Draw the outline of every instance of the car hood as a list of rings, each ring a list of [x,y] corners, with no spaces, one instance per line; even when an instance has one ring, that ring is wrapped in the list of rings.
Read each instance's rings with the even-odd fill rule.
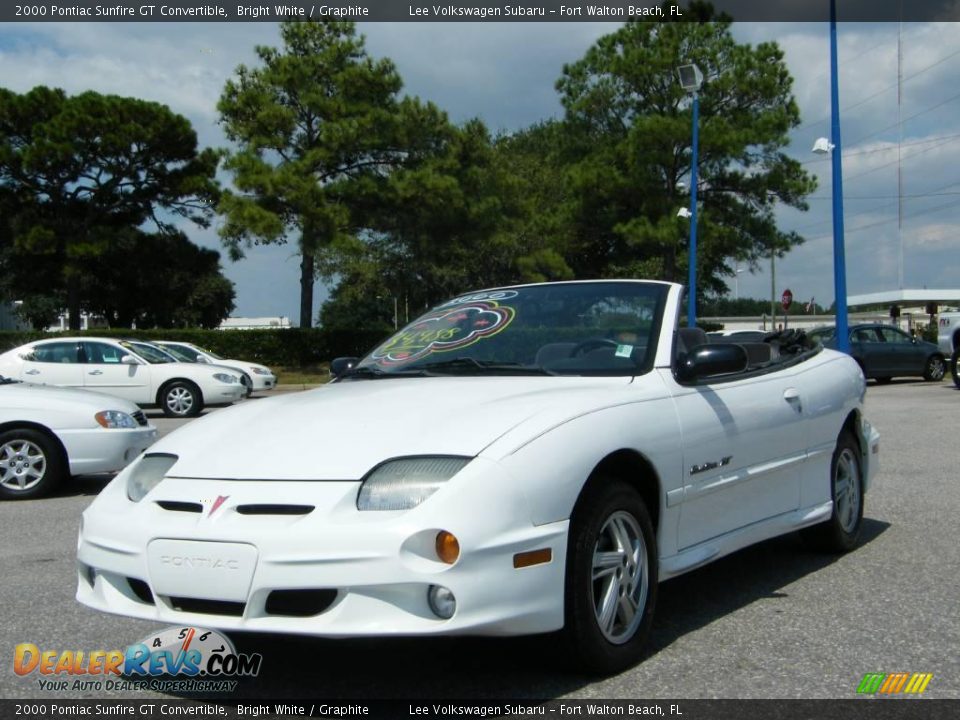
[[[203,417],[155,444],[150,452],[177,454],[179,459],[168,474],[173,477],[240,479],[310,480],[357,480],[382,461],[395,457],[432,454],[474,456],[511,431],[520,432],[521,442],[578,415],[626,401],[624,390],[632,378],[534,377],[434,377],[345,381],[314,390],[250,402]]]

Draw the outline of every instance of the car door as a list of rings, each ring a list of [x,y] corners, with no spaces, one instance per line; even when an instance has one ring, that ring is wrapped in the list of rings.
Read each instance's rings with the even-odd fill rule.
[[[151,397],[150,378],[150,367],[122,348],[114,344],[95,341],[82,341],[81,346],[81,354],[83,361],[83,381],[85,389],[121,397],[140,404],[148,404],[154,402],[155,398]],[[122,359],[128,355],[137,361],[136,364],[125,364]]]
[[[885,344],[892,359],[894,374],[913,375],[921,375],[924,370],[926,358],[925,350],[908,334],[894,327],[877,328],[879,333],[884,340]]]
[[[888,377],[895,372],[897,361],[893,349],[886,343],[875,327],[856,328],[851,334],[851,347],[856,351],[852,354],[862,360],[865,377]]]
[[[20,379],[25,382],[79,388],[83,386],[82,371],[78,357],[78,343],[74,340],[68,341],[49,341],[37,343],[23,357]]]
[[[795,510],[799,507],[800,473],[806,454],[806,435],[804,425],[803,391],[797,374],[791,367],[754,377],[716,379],[693,385],[681,385],[672,377],[666,380],[672,386],[683,438],[683,486],[678,533],[678,548],[684,549],[744,526]]]

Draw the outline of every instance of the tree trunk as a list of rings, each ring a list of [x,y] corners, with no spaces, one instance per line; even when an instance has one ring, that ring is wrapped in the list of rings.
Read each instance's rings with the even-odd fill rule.
[[[314,258],[312,252],[307,251],[302,253],[300,285],[301,283],[300,304],[300,328],[312,328],[312,315],[314,280]]]
[[[79,280],[78,274],[71,273],[66,277],[67,289],[67,308],[69,316],[69,330],[81,330],[81,310]]]

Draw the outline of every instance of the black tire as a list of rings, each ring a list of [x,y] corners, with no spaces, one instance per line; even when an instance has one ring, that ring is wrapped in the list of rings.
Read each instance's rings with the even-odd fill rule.
[[[938,354],[934,354],[929,357],[926,362],[924,368],[923,379],[929,382],[933,381],[938,382],[942,380],[946,373],[946,362],[944,357]]]
[[[960,358],[960,349],[953,351],[950,363],[952,376],[955,386],[960,390],[960,370],[957,365],[958,361]]]
[[[184,380],[171,381],[161,389],[158,400],[165,416],[175,418],[192,417],[197,415],[203,410],[203,397],[199,389],[194,383]]]
[[[35,498],[48,494],[65,479],[67,467],[61,449],[54,440],[42,432],[28,428],[8,430],[0,434],[0,499],[26,499]]]
[[[568,544],[565,587],[565,623],[562,634],[570,650],[569,656],[581,670],[599,674],[612,674],[626,669],[640,660],[652,621],[656,602],[658,573],[656,540],[649,514],[639,494],[626,483],[600,477],[578,502],[571,519]],[[619,536],[628,540],[633,552],[623,552],[623,544],[614,539]],[[612,615],[603,611],[611,607],[603,598],[615,598]],[[604,614],[610,616],[609,622],[601,619]]]
[[[824,552],[841,553],[850,551],[858,545],[862,527],[864,504],[862,455],[858,443],[850,432],[844,431],[840,436],[832,458],[830,476],[831,498],[834,504],[830,519],[822,523],[802,530],[801,535],[805,543],[813,549]]]
[[[245,389],[245,397],[249,398],[253,392],[253,384],[251,379],[247,373],[241,373],[240,380]]]

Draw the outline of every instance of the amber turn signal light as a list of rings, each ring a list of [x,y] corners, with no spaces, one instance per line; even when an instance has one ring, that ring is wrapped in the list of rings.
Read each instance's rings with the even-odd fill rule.
[[[443,562],[447,564],[451,564],[455,563],[459,556],[460,552],[459,542],[453,534],[444,530],[437,534],[435,542],[435,548],[438,558]]]
[[[513,560],[513,566],[517,569],[550,562],[552,558],[552,550],[549,548],[543,548],[541,549],[515,554]]]

